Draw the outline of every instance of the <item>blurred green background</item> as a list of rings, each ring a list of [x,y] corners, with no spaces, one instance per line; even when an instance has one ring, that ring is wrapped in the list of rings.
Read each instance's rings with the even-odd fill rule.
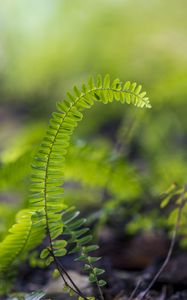
[[[187,45],[187,2],[180,0],[97,0],[93,1],[43,0],[38,1],[16,0],[0,0],[0,179],[0,236],[3,236],[6,229],[14,220],[13,216],[18,209],[27,205],[29,176],[31,159],[43,137],[51,112],[55,110],[55,103],[65,97],[66,91],[83,82],[91,75],[110,73],[112,78],[119,77],[122,81],[129,80],[141,83],[150,98],[153,108],[142,113],[136,109],[115,104],[105,106],[97,105],[87,113],[85,119],[76,131],[67,164],[66,178],[69,183],[66,194],[67,200],[81,207],[95,205],[101,208],[103,189],[109,191],[108,202],[104,201],[104,218],[113,211],[118,203],[125,203],[129,213],[139,220],[138,210],[151,203],[174,182],[181,185],[187,182],[186,162],[187,158]],[[122,131],[121,140],[123,145],[121,153],[116,153],[114,144]],[[132,124],[136,126],[129,136],[128,129]],[[88,179],[88,172],[93,175]],[[124,208],[124,217],[127,212]]]

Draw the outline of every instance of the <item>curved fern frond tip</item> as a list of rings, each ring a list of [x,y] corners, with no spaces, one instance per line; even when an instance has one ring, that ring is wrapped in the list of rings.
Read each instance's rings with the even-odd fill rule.
[[[87,85],[83,84],[80,90],[75,86],[73,93],[68,92],[65,100],[57,103],[57,112],[54,112],[50,120],[50,124],[45,137],[35,158],[35,162],[33,165],[34,172],[33,176],[32,189],[33,191],[31,205],[35,207],[38,210],[42,208],[44,209],[44,213],[47,214],[48,223],[54,222],[53,215],[48,213],[46,204],[49,209],[60,211],[64,208],[64,204],[61,202],[62,192],[61,186],[63,181],[63,166],[68,146],[69,146],[70,138],[78,122],[82,120],[82,111],[87,108],[89,108],[96,102],[101,102],[105,104],[114,100],[119,101],[122,103],[132,104],[138,107],[143,108],[143,107],[150,108],[151,106],[148,97],[146,97],[146,92],[141,92],[142,86],[128,81],[122,84],[119,79],[115,79],[111,84],[110,80],[110,76],[106,75],[104,79],[98,74],[95,84],[94,78],[90,78]]]
[[[45,136],[34,159],[32,167],[33,169],[30,200],[29,213],[25,213],[25,217],[21,216],[18,222],[13,228],[8,236],[0,245],[1,252],[0,257],[0,266],[5,273],[12,263],[21,255],[41,243],[44,233],[48,235],[50,244],[49,249],[55,253],[62,253],[61,247],[62,243],[54,243],[57,238],[62,234],[63,228],[67,228],[67,221],[63,220],[63,216],[62,212],[69,206],[63,202],[63,178],[64,162],[70,142],[70,138],[78,122],[82,120],[83,115],[82,113],[84,109],[89,108],[96,102],[101,102],[105,104],[115,101],[133,105],[142,108],[151,108],[149,100],[146,96],[146,92],[142,92],[142,86],[128,81],[123,84],[118,78],[111,82],[109,74],[104,77],[98,75],[95,81],[92,76],[89,80],[87,85],[83,84],[81,89],[74,87],[73,92],[68,92],[66,99],[57,103],[57,111],[53,113]],[[4,264],[1,260],[5,258]],[[48,262],[52,262],[52,257]]]

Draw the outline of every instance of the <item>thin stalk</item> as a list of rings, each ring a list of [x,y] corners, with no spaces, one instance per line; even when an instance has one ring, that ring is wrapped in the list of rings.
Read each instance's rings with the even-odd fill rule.
[[[84,299],[87,300],[87,296],[86,298],[84,295],[77,286],[72,279],[62,264],[62,263],[57,260],[57,262],[62,270],[63,271],[70,282],[77,291],[79,295],[80,296]],[[69,287],[69,284],[68,285]]]
[[[141,279],[139,279],[136,285],[129,298],[127,299],[129,300],[133,300],[134,296],[135,296],[138,289],[141,283]]]
[[[97,286],[99,293],[100,299],[103,300],[104,300],[104,298],[101,288],[98,283],[97,281]]]
[[[57,268],[65,284],[66,285],[71,289],[79,296],[80,296],[84,299],[87,300],[87,299],[77,286],[71,278],[70,276],[63,265],[62,264],[55,256],[52,250],[49,250],[50,253],[53,258]],[[66,276],[72,285],[71,287],[70,284],[69,284],[64,276],[64,275]]]
[[[104,298],[102,290],[100,286],[99,287],[99,282],[96,276],[96,283],[95,281],[99,294],[100,300],[104,300]],[[94,267],[88,260],[88,262],[87,262],[93,271]]]
[[[186,202],[186,199],[183,199],[185,191],[185,188],[184,191],[181,196],[181,201],[178,209],[178,213],[176,221],[174,230],[173,231],[171,242],[168,253],[165,260],[164,261],[162,265],[146,289],[141,295],[139,299],[139,300],[143,300],[152,287],[155,283],[161,274],[163,272],[169,261],[173,252],[174,247],[176,242],[177,233],[179,228],[182,215],[182,210]]]

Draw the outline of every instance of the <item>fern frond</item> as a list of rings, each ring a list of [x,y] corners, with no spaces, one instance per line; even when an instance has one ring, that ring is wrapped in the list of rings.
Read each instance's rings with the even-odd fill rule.
[[[77,256],[74,261],[81,261],[84,265],[83,269],[88,272],[91,283],[96,283],[100,286],[104,286],[106,282],[101,279],[97,278],[105,272],[105,270],[94,267],[94,263],[100,260],[100,257],[93,256],[90,254],[99,249],[99,245],[91,244],[92,238],[90,234],[90,229],[87,227],[81,227],[86,223],[86,219],[82,218],[81,219],[77,218],[79,214],[74,207],[72,207],[62,213],[62,217],[64,224],[64,229],[63,234],[68,235],[68,244],[74,245],[72,249],[67,253],[72,254],[76,254]]]
[[[62,211],[66,208],[63,198],[63,191],[61,186],[63,179],[64,162],[67,150],[69,146],[71,136],[78,122],[82,120],[82,110],[89,108],[96,102],[102,102],[105,104],[114,100],[124,103],[132,104],[139,107],[151,107],[148,99],[145,95],[145,92],[141,93],[141,86],[127,82],[123,85],[118,79],[110,84],[110,78],[107,74],[103,80],[99,74],[96,85],[91,77],[87,86],[83,85],[81,90],[74,86],[74,93],[67,93],[67,99],[57,104],[57,112],[53,113],[48,130],[37,156],[35,157],[34,172],[32,204],[35,210],[43,208],[43,217],[46,221],[46,230],[49,237],[49,250],[55,255],[65,253],[64,248],[54,248],[54,240],[61,235],[67,222],[61,216]],[[88,257],[83,250],[79,259],[87,259],[87,263],[92,271],[90,273],[90,281],[98,283],[97,276],[101,270],[91,267],[92,263],[98,259],[96,258]],[[93,238],[89,235],[77,240],[77,244],[87,251],[84,246]],[[49,255],[47,258],[47,264],[53,261],[54,257]],[[98,285],[103,285],[105,281],[101,281]],[[47,252],[44,253],[47,257]]]
[[[61,214],[67,207],[63,199],[63,187],[62,189],[64,170],[64,162],[69,145],[71,136],[78,122],[82,120],[82,111],[97,102],[107,103],[115,100],[122,103],[131,104],[141,108],[145,107],[150,108],[151,106],[145,92],[141,92],[141,86],[134,83],[127,82],[123,84],[117,79],[111,82],[108,74],[103,78],[99,75],[96,79],[96,83],[92,77],[87,85],[83,85],[81,89],[74,87],[73,93],[67,93],[67,99],[57,103],[57,112],[53,113],[50,122],[47,132],[32,165],[33,169],[30,204],[28,213],[23,214],[16,225],[12,227],[10,235],[0,244],[1,254],[0,259],[1,269],[5,272],[8,268],[20,254],[28,251],[39,244],[44,234],[44,228],[49,238],[49,247],[55,254],[62,254],[62,243],[55,243],[56,239],[63,233],[63,229],[66,225]],[[87,243],[90,238],[85,238],[79,239],[79,244],[83,246]],[[48,264],[52,262],[53,258],[49,258]],[[48,255],[46,250],[45,255]],[[100,271],[95,270],[96,273]]]
[[[43,232],[41,237],[40,233],[42,232],[38,231],[38,226],[41,222],[38,218],[34,226],[32,219],[33,217],[29,210],[24,210],[19,212],[19,216],[17,216],[18,222],[10,228],[9,232],[10,232],[0,245],[0,291],[2,286],[6,286],[5,282],[9,279],[10,281],[14,272],[14,267],[18,261],[19,256],[24,253],[25,254],[37,244],[40,244],[44,236]]]
[[[141,85],[132,84],[128,81],[123,85],[118,79],[111,83],[109,75],[105,76],[103,80],[100,74],[97,78],[97,82],[95,85],[93,77],[90,79],[88,85],[83,85],[81,90],[74,86],[74,94],[67,93],[67,99],[57,104],[58,111],[52,114],[49,127],[43,142],[37,155],[35,158],[33,184],[33,188],[34,192],[32,198],[32,204],[35,210],[43,208],[46,221],[47,230],[52,241],[62,233],[63,221],[61,221],[60,213],[65,207],[63,200],[63,191],[61,185],[63,182],[63,173],[65,156],[70,142],[70,137],[78,123],[83,117],[82,112],[85,108],[89,108],[96,102],[108,103],[114,100],[124,103],[132,104],[139,107],[146,107],[150,108],[150,103],[144,92],[141,93]],[[54,218],[54,212],[56,213]]]

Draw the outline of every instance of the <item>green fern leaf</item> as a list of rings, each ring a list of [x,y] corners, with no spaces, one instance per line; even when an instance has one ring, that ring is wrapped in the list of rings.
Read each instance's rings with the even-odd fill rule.
[[[82,111],[97,102],[107,103],[115,100],[123,103],[132,104],[141,108],[145,107],[150,108],[151,106],[148,97],[145,97],[145,93],[141,91],[141,86],[127,81],[124,85],[117,79],[111,83],[109,75],[105,75],[104,80],[101,75],[97,75],[96,85],[92,77],[87,84],[82,86],[80,90],[75,86],[73,94],[67,93],[67,99],[57,103],[57,111],[52,114],[47,132],[35,158],[33,164],[32,187],[31,186],[30,204],[28,211],[24,212],[19,218],[17,223],[11,228],[10,233],[0,245],[0,274],[5,274],[12,264],[25,253],[40,244],[45,234],[49,236],[49,248],[59,254],[60,248],[53,249],[54,242],[63,232],[67,222],[63,217],[62,212],[68,207],[63,198],[63,190],[61,186],[63,182],[64,168],[64,162],[72,133],[80,120],[82,120]],[[83,246],[91,240],[91,235],[79,238],[79,245]],[[84,223],[82,219],[69,225],[71,230],[76,229]],[[88,257],[89,264],[94,262],[100,258]],[[53,261],[52,257],[47,257],[47,265]],[[75,219],[76,215],[72,217]]]

